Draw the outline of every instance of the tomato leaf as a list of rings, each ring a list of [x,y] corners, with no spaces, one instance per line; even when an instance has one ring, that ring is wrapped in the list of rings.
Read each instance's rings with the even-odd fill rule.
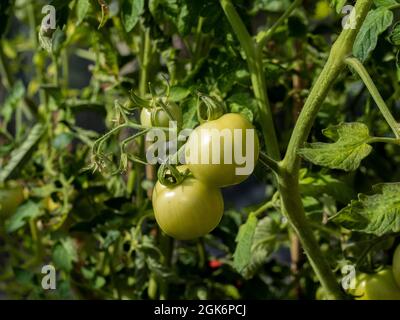
[[[175,102],[179,102],[186,98],[190,93],[190,90],[187,88],[179,86],[175,86],[170,88],[170,93],[169,98],[170,100]]]
[[[76,262],[78,259],[77,250],[76,246],[74,242],[71,238],[66,238],[59,241],[55,246],[52,253],[52,259],[56,267],[68,272],[72,270],[73,262]]]
[[[308,172],[307,169],[301,169],[300,174],[299,181],[301,193],[306,196],[319,197],[325,194],[330,195],[340,202],[346,204],[355,196],[354,192],[351,187],[344,182],[337,178],[327,173],[319,172]]]
[[[334,169],[339,169],[347,171],[351,171],[356,170],[359,166],[361,161],[372,151],[372,147],[368,143],[370,139],[368,127],[361,123],[343,123],[336,126],[332,126],[324,130],[323,129],[323,134],[327,137],[335,141],[334,143],[326,143],[318,142],[305,145],[305,148],[299,149],[298,154],[302,157],[315,164],[328,167]]]
[[[385,234],[400,231],[400,183],[386,183],[376,185],[372,188],[376,194],[370,195],[359,194],[358,200],[354,200],[346,207],[340,211],[331,219],[346,228],[352,230],[381,236]]]
[[[91,7],[91,5],[90,0],[78,0],[76,5],[76,9],[77,19],[76,25],[80,25],[83,21],[85,18]]]
[[[143,13],[144,9],[144,0],[125,0],[122,2],[121,11],[121,18],[124,28],[126,32],[130,32],[136,25],[139,20],[141,14]]]
[[[41,215],[43,212],[38,204],[32,201],[29,201],[19,207],[13,216],[12,216],[7,220],[5,224],[6,230],[9,234],[19,229],[24,226],[29,219],[35,218]]]
[[[378,9],[370,11],[367,16],[358,33],[355,41],[353,47],[353,55],[358,58],[362,62],[366,60],[368,56],[375,48],[378,40],[378,36],[388,28],[392,24],[393,18],[393,12],[385,7],[379,7]]]
[[[8,123],[11,119],[13,113],[23,97],[24,97],[25,93],[25,88],[22,82],[23,81],[17,81],[13,86],[2,107],[1,110],[0,114],[2,115],[4,123]]]
[[[268,216],[259,221],[256,228],[252,241],[250,253],[250,258],[246,266],[242,269],[241,273],[243,277],[247,279],[251,278],[256,274],[259,269],[266,261],[271,254],[277,249],[279,236],[280,226],[274,219]]]
[[[253,241],[253,239],[257,225],[257,218],[254,214],[250,214],[245,224],[241,225],[236,239],[237,245],[236,249],[234,253],[234,267],[238,272],[242,272],[245,267],[249,264],[251,257],[251,248]]]
[[[11,153],[11,158],[5,167],[1,169],[0,176],[0,183],[2,183],[10,177],[22,166],[23,162],[27,159],[38,143],[46,131],[46,125],[39,123],[33,127],[28,136],[24,141],[20,147],[15,150]]]

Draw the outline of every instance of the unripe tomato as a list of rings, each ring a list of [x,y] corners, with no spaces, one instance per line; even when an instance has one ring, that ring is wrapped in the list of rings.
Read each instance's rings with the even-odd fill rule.
[[[23,188],[22,186],[14,186],[10,187],[0,188],[0,216],[5,216],[7,217],[13,214],[21,203],[22,203],[24,199],[24,195]]]
[[[396,282],[400,289],[400,246],[399,244],[395,250],[393,257],[393,274]]]
[[[393,275],[392,268],[385,268],[377,273],[369,275],[370,274],[363,274],[357,277],[357,281],[356,288],[354,294],[357,300],[400,300],[400,288],[397,286]]]
[[[170,119],[168,116],[167,112],[161,109],[156,111],[155,120],[152,124],[151,113],[151,108],[143,108],[140,115],[140,121],[143,126],[152,127],[169,127],[169,123]],[[182,123],[182,111],[180,107],[175,103],[171,101],[167,101],[166,98],[163,102],[166,104],[173,117],[177,122],[178,127],[180,127]]]
[[[323,1],[320,1],[316,4],[314,16],[317,19],[321,19],[321,20],[329,16],[332,12],[333,11],[329,4],[329,2],[325,0],[321,0]]]
[[[212,186],[221,187],[238,184],[245,180],[252,172],[259,156],[259,142],[256,131],[252,125],[244,116],[234,113],[228,113],[215,120],[209,121],[199,126],[190,134],[185,151],[185,157],[186,163],[190,170],[196,178]],[[247,165],[248,168],[247,172],[236,172],[238,168],[242,169]],[[235,157],[235,153],[243,157],[242,159]],[[251,129],[253,136],[246,130]]]
[[[224,205],[221,191],[217,188],[207,185],[191,176],[187,176],[180,185],[168,186],[163,185],[158,181],[155,186],[152,198],[153,207],[156,220],[162,230],[171,237],[182,240],[187,240],[196,238],[204,235],[212,231],[218,224],[222,217],[224,209]],[[177,170],[183,170],[179,166]]]

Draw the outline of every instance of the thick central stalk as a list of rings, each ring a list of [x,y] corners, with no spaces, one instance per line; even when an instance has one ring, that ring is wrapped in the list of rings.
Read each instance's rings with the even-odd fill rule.
[[[312,266],[323,286],[332,298],[341,299],[343,295],[332,271],[322,253],[306,218],[301,198],[298,179],[300,164],[300,159],[297,155],[297,151],[304,143],[308,137],[320,107],[335,80],[345,66],[345,58],[350,55],[354,41],[359,29],[367,14],[373,0],[358,0],[355,8],[356,24],[355,29],[346,29],[342,31],[332,48],[328,60],[316,81],[297,121],[284,158],[280,163],[280,169],[278,174],[278,187],[282,202],[282,211],[299,237],[304,250]],[[220,0],[223,9],[244,50],[250,71],[254,94],[259,103],[261,115],[260,119],[267,148],[268,155],[275,159],[279,159],[279,149],[273,124],[273,120],[266,92],[265,77],[262,67],[262,60],[260,54],[260,50],[256,50],[256,44],[250,36],[230,0]]]
[[[312,266],[323,286],[330,294],[334,298],[338,299],[342,297],[342,293],[338,286],[335,278],[326,260],[323,256],[306,218],[301,198],[298,179],[300,164],[300,159],[297,154],[297,150],[306,142],[317,114],[322,103],[326,97],[332,85],[345,66],[345,59],[351,52],[356,35],[369,10],[372,0],[358,0],[356,6],[356,29],[344,29],[332,47],[328,60],[316,81],[310,93],[300,114],[291,137],[286,154],[281,164],[281,170],[282,174],[279,178],[279,190],[281,195],[283,212],[298,235],[309,260]]]

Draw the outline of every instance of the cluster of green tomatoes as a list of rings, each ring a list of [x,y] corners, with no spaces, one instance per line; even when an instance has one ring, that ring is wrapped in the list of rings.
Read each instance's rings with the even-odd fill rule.
[[[184,148],[184,154],[186,161],[191,152],[195,152],[202,161],[198,162],[185,161],[184,165],[170,166],[163,172],[163,176],[169,175],[171,179],[160,179],[160,171],[152,195],[152,202],[156,220],[161,229],[168,235],[179,240],[188,240],[203,236],[213,230],[220,223],[224,210],[224,203],[220,188],[238,184],[248,178],[249,174],[238,175],[235,170],[244,165],[237,162],[233,154],[230,162],[224,161],[225,148],[231,152],[238,149],[246,153],[247,129],[254,130],[251,140],[253,145],[251,157],[256,164],[259,154],[259,140],[252,124],[247,118],[238,113],[224,113],[224,107],[214,98],[203,96],[203,100],[207,105],[206,112],[197,112],[200,123],[190,134]],[[182,111],[178,105],[164,97],[150,104],[142,109],[140,117],[141,125],[148,127],[168,127],[171,120],[177,121],[178,127],[182,121]],[[214,141],[211,135],[214,129],[229,131],[232,138],[227,141],[221,136],[218,153],[221,158],[213,161],[211,149],[215,148]],[[240,140],[233,132],[241,129],[242,137]],[[193,143],[195,138],[201,136],[201,141]]]

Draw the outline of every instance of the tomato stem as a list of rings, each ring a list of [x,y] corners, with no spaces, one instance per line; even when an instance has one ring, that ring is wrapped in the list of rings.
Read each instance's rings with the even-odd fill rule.
[[[261,51],[267,42],[271,37],[279,26],[283,23],[283,21],[287,19],[296,8],[301,4],[303,0],[295,0],[278,19],[269,29],[265,30],[259,32],[256,37],[257,45],[257,51]]]
[[[266,166],[278,174],[280,173],[280,167],[278,162],[273,159],[263,152],[261,150],[259,160],[262,164]]]
[[[372,0],[358,0],[355,8],[357,25],[355,29],[344,29],[332,47],[328,60],[311,90],[297,121],[291,136],[285,157],[281,163],[282,173],[279,179],[279,188],[281,195],[283,212],[299,236],[301,242],[305,252],[312,266],[323,286],[330,294],[333,298],[338,299],[342,298],[343,294],[339,287],[334,275],[330,267],[322,253],[306,218],[300,192],[298,179],[300,166],[300,159],[297,154],[297,151],[306,141],[310,132],[319,109],[328,93],[332,85],[345,66],[344,60],[351,53],[354,41],[359,29],[367,14],[372,3]]]
[[[379,142],[384,143],[388,143],[400,145],[400,139],[391,138],[381,137],[373,137],[367,142],[370,143],[375,143]]]
[[[396,121],[383,99],[368,72],[361,62],[357,58],[353,57],[350,57],[345,59],[346,64],[355,70],[362,80],[369,91],[374,100],[381,112],[387,122],[397,138],[400,138],[400,124]]]
[[[267,148],[267,152],[269,156],[276,160],[280,160],[280,154],[278,142],[274,125],[272,113],[268,98],[263,63],[261,54],[257,51],[255,41],[252,39],[239,15],[230,0],[220,0],[222,8],[244,51],[250,72],[253,89],[259,108],[260,123]]]

